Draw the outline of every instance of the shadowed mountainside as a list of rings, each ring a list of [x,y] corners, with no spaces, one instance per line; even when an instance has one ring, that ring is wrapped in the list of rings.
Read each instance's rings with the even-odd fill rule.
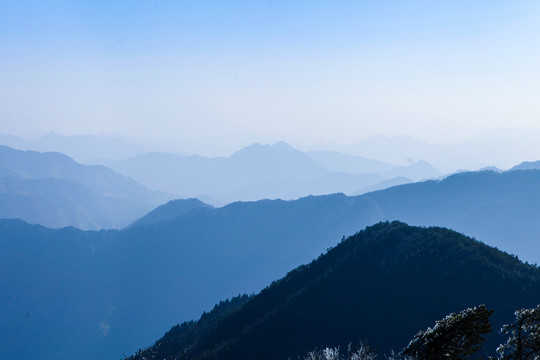
[[[3,357],[16,359],[15,354],[22,353],[45,359],[83,359],[118,356],[149,344],[176,322],[194,318],[220,300],[242,293],[256,292],[291,269],[316,257],[341,238],[379,221],[398,219],[416,225],[435,225],[453,228],[532,262],[540,261],[538,242],[540,207],[540,171],[527,171],[463,173],[453,175],[443,180],[403,185],[355,197],[340,194],[308,197],[293,201],[271,200],[231,204],[221,208],[197,207],[173,219],[120,231],[83,232],[72,229],[53,230],[16,221],[0,220],[0,284],[4,285],[0,306],[2,313],[7,315],[1,331],[6,335],[0,344]],[[23,352],[18,346],[27,334],[31,330],[38,346],[26,344]],[[58,289],[41,296],[43,289]],[[51,336],[63,340],[59,343],[51,340]],[[26,312],[34,322],[26,320]],[[60,289],[60,284],[70,291]]]
[[[495,330],[511,320],[515,309],[535,306],[540,296],[540,269],[523,263],[514,257],[458,233],[442,228],[427,228],[411,227],[399,222],[376,224],[348,238],[308,265],[300,266],[266,288],[242,306],[223,318],[215,317],[211,331],[202,332],[196,336],[186,336],[197,323],[185,323],[172,329],[152,347],[130,359],[178,359],[185,352],[190,359],[246,360],[250,359],[275,360],[301,357],[315,347],[338,346],[345,348],[350,343],[367,342],[382,354],[405,347],[418,330],[431,326],[433,322],[449,313],[480,304],[484,304],[495,312],[491,320]],[[493,354],[495,346],[503,341],[495,332],[488,336],[485,350]],[[207,315],[198,320],[208,328]]]

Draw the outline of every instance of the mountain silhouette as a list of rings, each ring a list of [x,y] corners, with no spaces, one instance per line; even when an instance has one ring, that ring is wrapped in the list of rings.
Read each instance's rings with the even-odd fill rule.
[[[158,207],[145,215],[131,224],[130,224],[128,228],[153,224],[173,219],[181,216],[187,212],[197,208],[211,208],[213,207],[195,198],[191,198],[189,199],[182,199],[172,200],[165,204]]]

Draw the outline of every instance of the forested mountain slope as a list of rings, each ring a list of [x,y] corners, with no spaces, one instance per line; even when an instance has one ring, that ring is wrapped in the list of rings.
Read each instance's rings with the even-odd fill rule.
[[[411,227],[403,223],[393,222],[374,225],[348,238],[308,265],[298,267],[260,292],[242,307],[214,325],[213,330],[186,341],[184,335],[189,329],[186,324],[174,328],[152,347],[131,359],[177,359],[185,350],[190,359],[246,360],[251,359],[266,360],[296,358],[317,347],[341,345],[344,349],[349,343],[367,342],[382,354],[405,347],[418,330],[427,328],[436,320],[451,312],[482,304],[493,310],[492,322],[495,334],[489,334],[486,348],[493,348],[503,340],[495,333],[503,324],[512,320],[514,309],[535,306],[540,300],[540,269],[523,263],[514,257],[458,233],[442,228]],[[172,347],[175,337],[178,342]]]
[[[2,284],[13,284],[3,289],[0,308],[6,319],[2,332],[20,340],[0,343],[0,349],[13,357],[20,349],[26,329],[31,329],[37,339],[57,334],[60,344],[47,340],[32,350],[39,358],[70,359],[73,351],[79,359],[94,359],[96,354],[115,356],[149,345],[176,322],[193,319],[222,299],[245,293],[256,292],[298,265],[311,261],[342,238],[379,221],[398,219],[416,225],[435,225],[449,227],[532,262],[538,262],[540,255],[538,244],[540,209],[540,171],[529,170],[503,173],[485,172],[456,174],[443,180],[405,185],[356,197],[348,197],[342,194],[308,197],[293,201],[271,200],[231,204],[221,208],[198,207],[173,219],[119,231],[85,232],[68,229],[53,230],[16,221],[0,220],[0,261],[3,267],[0,278]],[[67,276],[61,280],[65,289],[77,289],[68,293],[51,291],[42,299],[40,289],[55,288],[48,282],[57,280],[59,272]],[[42,322],[26,322],[25,313]],[[8,299],[37,299],[33,302],[17,302]],[[79,330],[86,335],[71,338]],[[25,344],[24,352],[34,346]]]

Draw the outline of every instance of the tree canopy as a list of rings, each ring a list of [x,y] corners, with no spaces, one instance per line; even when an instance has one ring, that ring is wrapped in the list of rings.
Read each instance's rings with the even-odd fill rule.
[[[447,315],[444,319],[437,321],[433,327],[423,331],[419,331],[403,351],[404,355],[412,356],[419,360],[468,359],[481,348],[484,339],[483,335],[487,333],[491,332],[491,325],[489,322],[489,318],[493,311],[486,308],[484,304],[472,308],[468,308],[458,313],[454,313]]]
[[[499,346],[497,351],[501,359],[506,360],[535,360],[540,359],[540,304],[536,308],[528,309],[520,309],[515,312],[515,322],[504,326],[501,330],[501,334],[508,335],[508,339],[506,343]]]

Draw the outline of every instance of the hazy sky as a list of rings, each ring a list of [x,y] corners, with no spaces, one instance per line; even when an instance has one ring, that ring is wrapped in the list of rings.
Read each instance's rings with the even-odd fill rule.
[[[99,133],[110,132],[219,146],[281,140],[312,143],[329,141],[353,142],[374,133],[393,135],[406,134],[435,141],[455,139],[490,128],[502,126],[540,127],[540,1],[532,1],[433,1],[178,1],[97,0],[87,1],[22,1],[1,1],[0,10],[0,133],[46,132],[53,130],[64,134]]]

